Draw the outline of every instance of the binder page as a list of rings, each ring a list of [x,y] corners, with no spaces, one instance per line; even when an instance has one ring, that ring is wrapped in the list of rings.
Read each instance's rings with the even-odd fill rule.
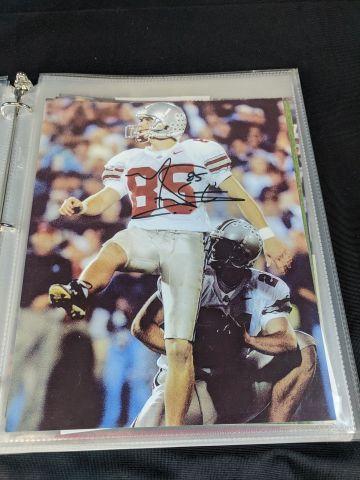
[[[333,440],[351,440],[357,427],[357,388],[336,275],[325,261],[325,251],[331,251],[326,226],[318,216],[323,208],[311,151],[296,70],[180,77],[122,77],[43,76],[37,89],[26,176],[23,180],[24,195],[20,198],[21,209],[5,254],[14,255],[9,243],[16,241],[19,260],[13,263],[13,289],[5,300],[9,304],[8,326],[13,335],[12,357],[4,360],[8,372],[4,402],[4,441],[11,438],[20,449],[76,449]],[[9,195],[15,201],[16,174]]]

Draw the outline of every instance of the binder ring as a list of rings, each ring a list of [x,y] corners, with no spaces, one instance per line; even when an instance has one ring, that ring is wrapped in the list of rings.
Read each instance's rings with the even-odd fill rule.
[[[16,101],[7,101],[9,102],[5,102],[1,105],[0,110],[3,117],[6,118],[6,111],[8,107],[14,107],[20,109],[18,110],[24,109],[28,111],[28,112],[32,112],[32,108],[28,105],[24,103]]]

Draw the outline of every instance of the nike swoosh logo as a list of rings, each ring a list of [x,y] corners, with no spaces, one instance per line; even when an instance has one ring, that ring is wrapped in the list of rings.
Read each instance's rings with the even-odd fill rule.
[[[174,155],[184,152],[182,151],[176,151],[178,152],[173,152]]]

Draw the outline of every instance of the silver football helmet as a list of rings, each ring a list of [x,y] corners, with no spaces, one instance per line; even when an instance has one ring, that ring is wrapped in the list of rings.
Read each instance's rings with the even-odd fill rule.
[[[211,232],[209,236],[206,249],[207,251],[207,263],[215,269],[222,268],[225,266],[237,269],[251,266],[259,257],[263,249],[263,242],[258,232],[253,226],[243,219],[228,219]]]
[[[180,139],[184,132],[187,124],[186,116],[183,110],[179,107],[172,103],[166,102],[158,102],[147,105],[136,113],[136,117],[140,120],[143,118],[148,118],[152,120],[149,126],[146,130],[140,128],[140,124],[126,126],[125,131],[125,137],[135,139],[141,142],[147,141],[151,138],[163,139],[168,138]]]

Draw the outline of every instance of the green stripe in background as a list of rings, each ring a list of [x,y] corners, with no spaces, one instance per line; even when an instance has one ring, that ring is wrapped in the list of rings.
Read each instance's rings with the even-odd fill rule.
[[[304,229],[306,237],[309,253],[310,264],[314,279],[314,265],[313,265],[311,241],[309,232],[306,209],[304,199],[305,194],[304,192],[300,168],[300,162],[297,153],[296,141],[294,131],[294,125],[291,111],[290,100],[283,100],[285,116],[287,125],[288,135],[290,143],[291,152],[297,184]]]

